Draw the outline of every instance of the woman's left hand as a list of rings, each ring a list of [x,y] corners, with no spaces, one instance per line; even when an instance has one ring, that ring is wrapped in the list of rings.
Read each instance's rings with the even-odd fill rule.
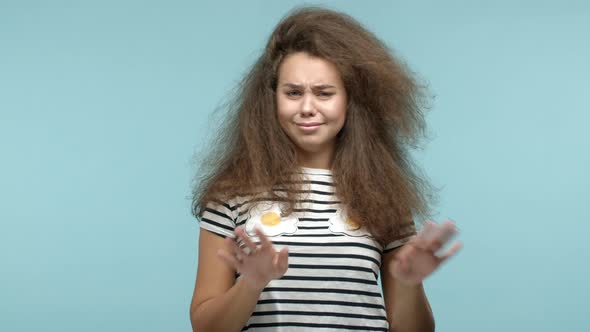
[[[427,221],[425,227],[411,240],[400,248],[393,258],[394,260],[390,266],[389,271],[396,280],[406,285],[411,286],[420,284],[424,279],[430,275],[445,261],[456,253],[463,245],[459,242],[454,243],[450,249],[441,255],[436,254],[442,247],[446,245],[457,232],[457,230],[453,222],[447,221],[439,225],[431,221]]]

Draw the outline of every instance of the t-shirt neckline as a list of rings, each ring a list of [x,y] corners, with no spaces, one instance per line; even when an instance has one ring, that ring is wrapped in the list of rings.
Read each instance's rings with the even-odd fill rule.
[[[332,173],[333,172],[329,169],[316,168],[306,167],[300,166],[300,170],[301,169],[303,173],[310,174],[316,174],[331,175]]]

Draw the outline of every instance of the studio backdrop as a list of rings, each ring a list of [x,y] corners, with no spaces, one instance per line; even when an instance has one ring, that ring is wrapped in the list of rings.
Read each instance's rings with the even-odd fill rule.
[[[293,8],[304,4],[322,5],[350,14],[381,38],[407,64],[427,87],[431,98],[427,119],[430,140],[414,155],[439,191],[434,219],[455,219],[465,248],[424,283],[435,316],[438,332],[552,331],[587,331],[590,265],[590,188],[590,83],[590,3],[586,1],[466,1],[329,1],[310,3],[295,1],[32,1],[0,0],[0,332],[28,331],[190,331],[189,308],[197,267],[199,227],[191,212],[191,189],[199,158],[209,144],[227,96],[260,53],[274,25]]]

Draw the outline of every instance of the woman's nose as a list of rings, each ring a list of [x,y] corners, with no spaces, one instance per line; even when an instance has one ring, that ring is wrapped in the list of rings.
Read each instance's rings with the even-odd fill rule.
[[[315,114],[315,107],[313,97],[314,96],[310,93],[306,93],[302,99],[301,112],[304,115],[311,115]]]

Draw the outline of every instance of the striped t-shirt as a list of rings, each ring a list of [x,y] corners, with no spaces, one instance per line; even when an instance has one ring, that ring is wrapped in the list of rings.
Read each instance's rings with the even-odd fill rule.
[[[271,281],[262,292],[252,315],[242,331],[308,331],[318,329],[324,331],[388,331],[384,301],[377,281],[380,269],[382,254],[403,244],[413,235],[413,228],[409,236],[389,244],[384,248],[367,232],[348,219],[335,196],[331,173],[327,170],[301,168],[306,178],[304,191],[299,201],[301,205],[289,216],[279,217],[281,210],[278,202],[264,201],[248,211],[246,204],[248,198],[237,198],[223,204],[209,204],[201,219],[201,228],[205,229],[224,237],[233,237],[235,227],[244,225],[248,233],[253,234],[253,226],[258,225],[271,240],[278,251],[286,245],[289,249],[289,264],[287,272],[281,279]]]

